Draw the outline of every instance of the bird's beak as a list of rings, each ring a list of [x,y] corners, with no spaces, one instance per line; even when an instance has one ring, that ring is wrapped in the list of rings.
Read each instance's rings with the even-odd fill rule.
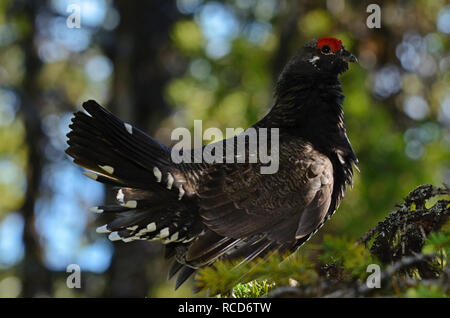
[[[341,49],[341,53],[340,55],[342,60],[346,61],[344,62],[349,62],[358,63],[358,59],[351,53],[344,48]]]

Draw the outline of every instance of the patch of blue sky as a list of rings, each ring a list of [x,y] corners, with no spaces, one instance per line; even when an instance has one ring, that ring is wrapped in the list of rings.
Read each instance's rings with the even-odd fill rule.
[[[446,34],[450,34],[450,5],[446,5],[439,11],[436,23],[437,23],[437,27],[439,31]]]
[[[207,55],[212,58],[217,59],[227,55],[231,49],[231,41],[233,40],[239,35],[240,23],[233,10],[229,6],[216,2],[209,2],[203,5],[202,5],[195,15],[195,20],[201,28],[204,35],[207,41],[206,50]]]
[[[399,68],[395,65],[389,64],[378,70],[374,77],[373,90],[376,95],[381,98],[386,98],[398,92],[401,88],[401,83],[402,77]]]
[[[6,126],[10,124],[14,121],[19,105],[19,98],[17,94],[13,90],[5,88],[0,88],[0,126]]]
[[[12,266],[16,264],[23,258],[24,254],[24,247],[22,238],[23,236],[24,225],[24,221],[22,215],[16,212],[11,212],[4,217],[0,224],[0,268],[7,268]]]
[[[42,197],[36,205],[36,228],[41,235],[45,253],[45,263],[51,270],[64,270],[68,264],[81,263],[89,264],[89,271],[102,272],[108,267],[112,254],[112,248],[106,244],[96,242],[85,244],[84,232],[88,222],[87,206],[95,205],[103,200],[103,186],[83,176],[78,168],[68,161],[49,164],[46,170],[47,186],[54,191],[50,198]],[[98,256],[97,262],[87,259],[93,255],[101,255],[105,259],[100,261]]]
[[[247,37],[249,41],[255,44],[259,44],[263,45],[267,40],[272,30],[272,24],[269,23],[261,20],[257,20],[247,25],[244,29],[244,33],[246,37]]]
[[[92,272],[99,273],[103,272],[108,269],[113,255],[113,246],[111,242],[105,237],[100,237],[91,244],[83,247],[78,254],[76,262],[80,267],[82,271],[88,271]]]

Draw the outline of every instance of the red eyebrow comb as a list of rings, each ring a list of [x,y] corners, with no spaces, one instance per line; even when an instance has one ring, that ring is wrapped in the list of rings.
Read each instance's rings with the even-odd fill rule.
[[[317,46],[321,48],[326,45],[328,45],[332,50],[334,52],[338,51],[342,46],[342,41],[335,38],[329,37],[323,37],[317,40]]]

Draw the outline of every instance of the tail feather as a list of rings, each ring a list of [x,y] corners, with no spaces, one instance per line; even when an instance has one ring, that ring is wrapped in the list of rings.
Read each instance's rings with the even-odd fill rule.
[[[143,167],[149,169],[149,171],[153,171],[153,166],[149,166],[149,158],[154,164],[165,165],[169,163],[170,154],[168,148],[167,148],[140,130],[124,122],[102,107],[94,101],[91,100],[84,103],[83,106],[88,113],[95,119],[97,120],[96,123],[108,129],[108,133],[114,137],[110,140],[120,149],[125,149],[129,151],[128,157]]]
[[[169,280],[173,277],[178,273],[180,269],[184,267],[184,265],[175,260],[172,265],[168,273],[168,280]]]
[[[103,174],[94,173],[92,172],[84,171],[83,174],[91,179],[102,183],[111,185],[117,187],[125,186],[125,184],[120,182],[119,180],[112,178]],[[77,163],[75,160],[74,161],[74,163]]]
[[[89,209],[91,212],[96,213],[120,213],[125,212],[130,210],[129,208],[119,205],[105,205],[101,206],[96,206]]]
[[[181,270],[178,276],[177,275],[177,280],[175,286],[175,290],[179,288],[190,276],[196,272],[196,269],[191,268],[187,266],[184,266]]]
[[[202,228],[198,213],[193,204],[187,197],[185,187],[187,182],[183,172],[171,162],[170,150],[140,130],[124,122],[92,100],[84,103],[83,107],[87,113],[77,111],[72,119],[71,130],[67,135],[69,148],[65,152],[72,157],[75,163],[89,170],[83,173],[90,178],[103,183],[110,184],[119,188],[116,196],[117,204],[104,205],[91,208],[91,212],[114,214],[115,218],[108,223],[97,228],[97,232],[109,234],[109,238],[114,241],[130,242],[136,240],[159,240],[167,246],[190,244],[200,232]],[[189,270],[181,271],[182,278],[178,281],[184,281],[190,276]],[[176,253],[175,248],[169,248],[168,253],[173,257]]]
[[[125,159],[113,150],[110,150],[108,154],[103,152],[101,146],[95,147],[96,146],[88,147],[74,143],[73,139],[68,142],[70,146],[66,151],[66,153],[73,157],[75,163],[87,169],[108,177],[120,183],[127,184],[136,187],[146,187],[146,186],[154,188],[156,184],[151,184],[151,181],[156,179],[153,174],[141,169],[129,161]],[[91,149],[99,149],[94,151]]]
[[[89,113],[77,112],[72,120],[70,127],[72,131],[67,135],[69,147],[65,152],[74,158],[75,163],[104,177],[101,181],[111,181],[128,185],[137,188],[165,192],[174,198],[182,199],[186,192],[184,187],[186,183],[185,174],[172,164],[169,149],[158,142],[140,130],[122,121],[92,100],[84,103],[83,107]]]
[[[223,237],[218,235],[214,232],[207,229],[203,234],[199,236],[197,240],[190,246],[189,250],[186,255],[186,260],[191,266],[200,267],[207,265],[209,265],[219,258],[224,255],[241,241],[241,239],[236,239],[227,237]]]

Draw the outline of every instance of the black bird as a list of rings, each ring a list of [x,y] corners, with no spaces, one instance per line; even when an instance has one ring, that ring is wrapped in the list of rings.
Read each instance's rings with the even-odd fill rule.
[[[279,128],[279,147],[271,150],[279,153],[279,170],[272,174],[261,174],[262,163],[174,163],[171,158],[171,150],[136,128],[122,121],[90,99],[82,105],[87,112],[77,112],[72,119],[67,152],[77,164],[91,171],[84,173],[93,180],[116,186],[118,204],[94,207],[91,211],[99,213],[113,213],[116,217],[113,221],[97,229],[97,233],[108,233],[112,241],[159,240],[166,246],[166,257],[175,259],[168,278],[178,273],[176,288],[200,267],[207,266],[219,259],[240,259],[248,261],[274,251],[284,252],[296,250],[315,233],[336,210],[345,194],[347,185],[352,185],[353,167],[357,165],[357,160],[346,134],[342,107],[344,98],[338,75],[348,70],[348,62],[357,62],[356,58],[345,49],[339,39],[322,38],[307,43],[287,63],[276,84],[274,104],[269,113],[252,127],[257,128]],[[250,141],[246,138],[246,148],[250,147]]]

